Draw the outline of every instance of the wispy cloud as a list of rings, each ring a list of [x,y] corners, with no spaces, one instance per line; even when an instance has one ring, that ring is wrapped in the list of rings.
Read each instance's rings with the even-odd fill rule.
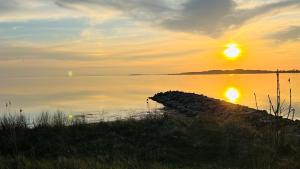
[[[235,27],[239,27],[249,20],[261,15],[283,8],[300,5],[300,0],[288,0],[264,4],[254,8],[246,9],[238,9],[238,6],[236,2],[232,0],[195,0],[177,1],[177,4],[172,6],[175,1],[165,0],[156,0],[152,1],[144,0],[130,0],[126,1],[120,0],[109,1],[101,0],[97,1],[93,0],[79,1],[81,0],[58,0],[57,3],[64,7],[69,6],[71,7],[80,5],[89,6],[109,7],[123,12],[123,13],[145,22],[151,22],[151,23],[171,30],[196,33],[202,33],[212,35],[219,34],[227,30]]]
[[[25,0],[27,1],[21,0],[0,0],[0,22],[24,21],[39,20],[54,20],[68,18],[76,18],[85,17],[85,15],[68,9],[59,7],[55,4],[55,0]]]
[[[13,0],[8,0],[10,1],[4,0],[0,0],[0,14],[3,13],[11,12],[12,11],[18,9],[19,5],[19,3],[17,1]]]
[[[83,55],[77,52],[68,52],[55,50],[44,47],[23,46],[2,45],[0,45],[0,61],[4,61],[23,60],[51,60],[72,61],[81,61],[85,60],[86,61],[91,60],[95,60],[95,58]]]
[[[300,26],[292,26],[285,30],[275,33],[270,36],[268,36],[276,40],[281,41],[300,41]]]
[[[50,18],[80,16],[88,17],[103,18],[109,13],[113,11],[117,12],[119,16],[123,16],[130,17],[138,21],[150,23],[170,30],[193,33],[201,33],[212,36],[217,35],[236,27],[240,27],[248,21],[258,16],[266,14],[275,10],[293,6],[300,6],[300,0],[288,0],[274,1],[249,8],[239,8],[241,2],[239,3],[235,0],[150,0],[83,0],[44,0],[46,1],[29,0],[25,1],[21,0],[0,0],[0,13],[4,16],[0,16],[0,20],[4,18],[8,19],[12,17],[28,18],[36,16],[41,19],[43,17]]]
[[[202,51],[198,49],[197,50],[193,49],[192,50],[180,51],[167,52],[153,53],[149,53],[133,54],[131,55],[125,54],[125,57],[124,54],[120,56],[114,56],[114,55],[103,58],[100,59],[102,60],[114,60],[133,61],[143,61],[148,60],[146,61],[153,60],[158,60],[174,58],[183,58],[193,56],[201,53]]]

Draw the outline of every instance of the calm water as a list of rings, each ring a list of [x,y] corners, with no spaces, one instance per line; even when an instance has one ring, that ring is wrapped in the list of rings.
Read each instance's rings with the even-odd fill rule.
[[[267,96],[269,93],[275,103],[276,85],[276,79],[275,75],[270,74],[268,75],[213,75],[191,76],[110,76],[88,77],[45,77],[41,78],[37,77],[33,78],[2,78],[0,85],[0,110],[2,114],[6,112],[18,112],[20,108],[26,113],[31,115],[46,111],[53,112],[60,110],[70,114],[75,114],[79,112],[92,113],[98,113],[102,115],[121,118],[135,115],[143,111],[147,111],[148,107],[146,103],[146,98],[153,95],[158,92],[172,90],[177,90],[202,94],[229,101],[234,101],[239,104],[255,107],[254,91],[256,93],[259,109],[268,109],[268,101]],[[296,116],[300,118],[300,74],[287,74],[281,75],[282,97],[288,101],[290,85],[293,90],[293,100],[296,111]],[[158,106],[156,103],[150,103],[150,108],[153,109]],[[12,104],[8,108],[4,105],[10,101]],[[291,85],[287,81],[291,77]]]

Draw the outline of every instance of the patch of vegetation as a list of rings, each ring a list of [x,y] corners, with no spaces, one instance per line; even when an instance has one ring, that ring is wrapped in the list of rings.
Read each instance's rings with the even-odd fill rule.
[[[285,144],[278,146],[272,143],[273,137],[271,130],[267,127],[258,129],[246,126],[238,122],[230,122],[221,124],[210,118],[198,118],[178,117],[163,115],[151,115],[139,120],[132,119],[109,122],[102,122],[91,124],[87,124],[83,122],[70,122],[61,114],[57,114],[53,116],[44,114],[35,122],[34,128],[30,128],[23,123],[26,123],[25,117],[16,117],[8,116],[0,119],[0,168],[11,169],[17,168],[28,169],[51,169],[55,168],[62,169],[95,169],[93,168],[106,169],[148,169],[152,168],[159,169],[202,169],[221,169],[225,168],[258,169],[293,169],[300,168],[300,149],[299,142],[291,141],[286,137]]]

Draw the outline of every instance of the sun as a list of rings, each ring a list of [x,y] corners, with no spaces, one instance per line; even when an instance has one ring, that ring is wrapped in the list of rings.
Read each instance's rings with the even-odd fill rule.
[[[241,50],[238,45],[234,43],[229,43],[231,44],[226,45],[226,48],[223,52],[224,55],[229,59],[235,59],[241,54]]]
[[[234,103],[238,102],[237,101],[240,97],[240,93],[236,88],[232,87],[231,87],[227,89],[225,93],[225,96],[229,102]]]

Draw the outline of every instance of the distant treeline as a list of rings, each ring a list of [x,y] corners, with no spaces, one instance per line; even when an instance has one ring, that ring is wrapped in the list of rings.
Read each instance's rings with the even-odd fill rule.
[[[187,72],[172,74],[167,74],[170,75],[200,75],[217,74],[267,74],[276,73],[277,71],[278,70],[272,71],[274,70],[251,70],[239,69],[235,69],[233,70],[212,70],[196,72]],[[280,73],[300,73],[300,70],[296,70],[297,69],[293,70],[279,70]]]

